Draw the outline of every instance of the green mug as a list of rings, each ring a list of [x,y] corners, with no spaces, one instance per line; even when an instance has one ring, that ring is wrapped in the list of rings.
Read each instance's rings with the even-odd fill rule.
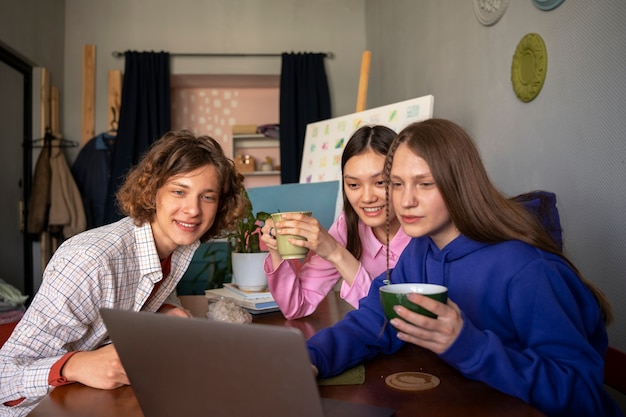
[[[447,303],[447,297],[448,291],[447,287],[441,285],[422,283],[402,283],[396,284],[383,285],[379,289],[379,294],[382,307],[386,317],[390,320],[399,317],[394,310],[394,305],[401,305],[412,311],[429,317],[436,318],[437,316],[428,310],[408,300],[407,295],[411,293],[419,293],[443,303]]]
[[[305,258],[308,252],[308,248],[294,245],[288,241],[290,238],[300,240],[306,240],[304,237],[296,235],[284,234],[276,234],[275,236],[277,243],[277,248],[280,255],[283,259],[298,259]],[[284,213],[300,213],[309,216],[313,215],[311,211],[292,211],[290,212],[280,212],[271,214],[272,219],[275,224],[281,220]]]

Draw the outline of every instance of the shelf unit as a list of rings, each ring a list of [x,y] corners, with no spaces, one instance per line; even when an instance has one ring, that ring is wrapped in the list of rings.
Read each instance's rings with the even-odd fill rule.
[[[238,134],[233,136],[233,149],[235,153],[237,149],[252,148],[272,148],[279,147],[279,139],[265,136],[261,134]]]
[[[280,170],[264,171],[259,169],[267,156],[271,157],[273,166],[280,163],[280,140],[277,138],[268,137],[261,134],[237,134],[232,136],[232,152],[233,158],[238,156],[247,154],[255,158],[256,170],[252,172],[241,172],[246,177],[263,177],[254,181],[246,181],[246,186],[276,185],[280,184]]]
[[[280,171],[274,170],[270,171],[266,171],[258,170],[256,171],[251,172],[247,172],[241,173],[245,176],[267,176],[280,175]]]

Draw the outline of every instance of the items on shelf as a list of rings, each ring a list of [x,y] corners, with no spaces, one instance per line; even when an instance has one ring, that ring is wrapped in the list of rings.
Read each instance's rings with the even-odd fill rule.
[[[266,161],[261,164],[261,171],[271,171],[273,170],[273,166],[271,157],[267,156],[266,156],[265,160]]]
[[[280,167],[280,138],[266,135],[258,132],[255,125],[255,133],[236,133],[234,132],[251,131],[251,128],[246,128],[245,125],[233,125],[233,134],[231,138],[231,146],[230,151],[237,171],[246,177],[245,187],[254,187],[280,184],[281,180]],[[277,129],[273,132],[277,134]]]
[[[258,127],[256,133],[262,134],[267,137],[277,138],[277,140],[280,136],[279,135],[279,124],[267,124],[259,126]]]
[[[250,155],[246,154],[244,155],[240,155],[236,156],[234,161],[236,167],[239,172],[244,173],[254,172],[256,169],[256,160]]]
[[[257,125],[247,124],[245,125],[233,125],[232,128],[232,133],[233,135],[244,134],[256,134],[257,132]]]
[[[250,124],[244,124],[240,125],[232,125],[232,135],[248,135],[261,134],[265,136],[278,139],[279,137],[279,124],[264,124],[259,126]]]

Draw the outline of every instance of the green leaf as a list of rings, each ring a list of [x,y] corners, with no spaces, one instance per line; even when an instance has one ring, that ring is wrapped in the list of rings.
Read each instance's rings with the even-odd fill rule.
[[[258,212],[255,216],[252,205],[245,187],[242,191],[243,198],[247,200],[249,209],[242,220],[237,225],[233,231],[230,232],[225,236],[230,240],[233,251],[243,253],[256,253],[261,251],[260,248],[259,233],[254,233],[259,227],[258,222],[264,222],[271,216],[270,213],[264,212]]]

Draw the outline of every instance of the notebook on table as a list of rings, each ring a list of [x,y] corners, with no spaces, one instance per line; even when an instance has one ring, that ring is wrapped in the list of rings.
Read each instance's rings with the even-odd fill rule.
[[[208,417],[262,417],[388,417],[393,415],[392,409],[321,398],[312,370],[304,337],[297,329],[259,324],[233,324],[197,318],[183,318],[151,313],[100,309],[109,333],[117,350],[142,410],[147,417],[197,416]]]

